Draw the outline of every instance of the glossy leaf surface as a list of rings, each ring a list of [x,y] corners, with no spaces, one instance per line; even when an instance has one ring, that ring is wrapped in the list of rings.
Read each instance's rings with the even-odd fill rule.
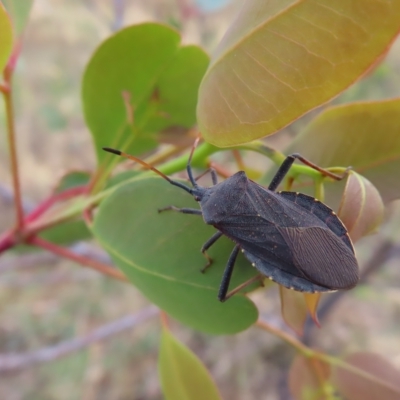
[[[388,47],[400,29],[400,3],[396,0],[339,0],[335,1],[291,0],[248,0],[226,34],[212,58],[211,63],[201,84],[197,111],[199,127],[206,140],[213,144],[223,147],[244,143],[273,133],[292,122],[308,111],[326,102],[345,89],[365,72]]]
[[[162,333],[158,367],[163,393],[166,400],[220,400],[221,398],[215,385],[209,373],[201,362],[194,353],[173,337],[171,333],[164,328]]]
[[[11,52],[12,48],[13,35],[12,30],[11,22],[7,13],[4,7],[0,1],[0,71],[3,71]]]
[[[225,265],[233,248],[233,243],[223,237],[208,251],[215,263],[203,274],[199,272],[206,262],[200,251],[201,246],[215,233],[215,229],[205,224],[200,216],[170,212],[158,213],[158,209],[171,205],[196,208],[197,204],[190,195],[159,178],[140,178],[119,188],[100,205],[93,227],[94,235],[110,254],[116,264],[145,296],[173,317],[196,329],[215,334],[229,334],[244,330],[257,320],[257,311],[253,303],[242,295],[235,295],[225,303],[220,303],[217,299],[217,293]],[[231,289],[257,274],[243,257],[239,257],[232,279]]]
[[[197,46],[180,46],[180,36],[175,30],[163,25],[152,23],[146,23],[123,29],[102,43],[91,58],[84,75],[82,93],[85,118],[93,136],[96,147],[98,160],[101,161],[110,156],[101,150],[104,145],[123,149],[129,152],[137,154],[156,146],[155,134],[161,130],[173,126],[182,126],[188,128],[194,125],[196,120],[195,111],[199,84],[208,64],[208,56]]]
[[[341,166],[352,166],[355,171],[361,174],[371,182],[378,190],[384,202],[400,198],[399,172],[400,168],[400,99],[382,101],[354,103],[328,108],[316,117],[296,139],[287,152],[296,151],[322,167]]]

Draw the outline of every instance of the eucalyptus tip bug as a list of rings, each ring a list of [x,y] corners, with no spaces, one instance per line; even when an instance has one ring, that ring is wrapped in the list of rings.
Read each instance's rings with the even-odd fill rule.
[[[281,165],[267,188],[260,185],[249,179],[243,171],[239,171],[219,184],[215,170],[210,169],[213,186],[205,187],[198,185],[192,173],[191,162],[199,137],[193,145],[187,164],[187,171],[191,187],[170,178],[152,166],[137,158],[121,151],[105,147],[103,150],[135,161],[156,173],[171,184],[180,188],[191,194],[200,205],[200,209],[169,207],[162,208],[159,212],[169,210],[202,216],[205,223],[214,226],[218,231],[202,246],[201,251],[208,261],[203,271],[213,262],[206,252],[220,237],[226,236],[233,241],[235,245],[226,265],[219,290],[218,299],[223,302],[250,283],[266,277],[285,287],[303,292],[326,292],[353,288],[359,280],[358,266],[353,247],[346,228],[335,213],[327,206],[316,199],[304,194],[286,191],[275,191],[296,159],[326,175],[338,180],[343,178],[314,164],[296,153],[288,156]],[[260,274],[228,293],[229,285],[236,259],[240,250]]]

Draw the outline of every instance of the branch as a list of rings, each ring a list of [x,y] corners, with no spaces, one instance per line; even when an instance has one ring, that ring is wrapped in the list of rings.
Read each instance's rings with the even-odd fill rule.
[[[308,357],[313,351],[296,338],[280,329],[271,325],[265,321],[259,318],[255,325],[268,332],[280,338],[292,346],[297,350],[304,355]]]
[[[35,252],[27,254],[19,254],[9,257],[4,257],[0,258],[0,274],[13,270],[19,270],[35,268],[35,267],[55,263],[61,259],[59,255],[47,252]],[[84,242],[78,242],[67,248],[71,251],[81,256],[93,259],[98,262],[104,264],[110,263],[110,258],[106,252],[100,248],[96,247],[97,246]]]
[[[77,186],[66,190],[60,193],[53,194],[45,200],[40,203],[26,218],[26,222],[31,222],[38,218],[42,215],[52,206],[56,203],[61,201],[65,201],[72,198],[87,193],[87,187],[83,185],[81,186]]]
[[[68,249],[47,241],[39,237],[34,237],[29,240],[30,244],[40,247],[67,259],[69,259],[89,268],[93,269],[103,274],[114,278],[118,280],[126,282],[128,281],[124,274],[123,274],[118,270],[108,265],[101,263],[97,261],[75,253]]]
[[[4,354],[0,354],[0,372],[10,372],[30,367],[36,364],[55,360],[80,350],[94,343],[111,337],[128,329],[135,327],[145,321],[157,315],[159,311],[155,306],[150,306],[136,314],[128,315],[101,327],[82,337],[79,337],[31,352],[24,353]]]
[[[13,187],[15,197],[16,217],[16,229],[19,230],[24,226],[24,215],[23,211],[19,175],[17,153],[16,148],[15,125],[13,104],[11,82],[13,68],[6,68],[4,75],[6,85],[8,85],[7,90],[2,91],[4,97],[7,125],[7,136],[10,155],[10,165],[12,177]]]

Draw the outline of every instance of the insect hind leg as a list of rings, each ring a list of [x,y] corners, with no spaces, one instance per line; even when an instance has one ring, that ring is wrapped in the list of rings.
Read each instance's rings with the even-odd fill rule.
[[[233,271],[236,260],[240,249],[240,245],[236,245],[233,250],[229,258],[225,268],[220,286],[218,295],[218,299],[222,302],[226,301],[227,299],[227,294],[229,287],[229,285]]]
[[[322,174],[322,175],[327,176],[335,180],[341,180],[347,176],[348,172],[352,167],[348,167],[342,175],[338,175],[333,173],[326,169],[322,168],[303,157],[299,153],[294,153],[288,156],[287,156],[279,168],[268,187],[268,190],[275,191],[279,185],[285,177],[296,159],[300,160],[304,164],[316,170]]]
[[[213,260],[207,253],[206,250],[207,250],[223,235],[222,232],[218,231],[202,246],[201,251],[204,256],[207,260],[207,264],[201,269],[201,272],[204,273],[208,268],[212,264]]]

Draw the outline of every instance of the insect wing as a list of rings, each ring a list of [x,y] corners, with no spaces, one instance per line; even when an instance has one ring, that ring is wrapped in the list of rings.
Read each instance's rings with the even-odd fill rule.
[[[332,232],[328,229],[317,227],[278,227],[279,231],[285,240],[293,255],[293,263],[303,275],[316,284],[333,289],[348,289],[355,286],[359,280],[358,269],[358,265],[355,257],[347,246]]]

